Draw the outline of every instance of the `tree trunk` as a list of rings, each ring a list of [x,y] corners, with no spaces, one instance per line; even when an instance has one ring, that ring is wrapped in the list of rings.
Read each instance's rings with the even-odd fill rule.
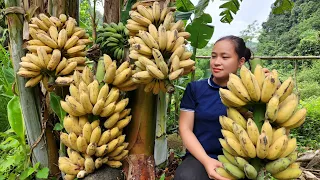
[[[109,23],[114,22],[119,22],[120,18],[120,0],[105,0],[104,3],[104,16],[103,22]]]
[[[68,0],[66,4],[67,4],[66,7],[66,13],[67,15],[73,17],[79,24],[79,0]]]
[[[66,1],[64,0],[48,0],[48,11],[51,16],[54,16],[59,17],[59,15],[65,13],[66,11]]]
[[[144,86],[141,86],[131,94],[130,101],[130,107],[132,107],[132,120],[128,127],[127,135],[129,144],[129,156],[124,166],[125,174],[128,179],[142,179],[140,180],[149,179],[155,179],[155,162],[153,156],[154,152],[155,138],[156,116],[155,109],[156,111],[156,103],[157,97],[151,93],[144,92]]]
[[[41,117],[41,112],[39,94],[39,85],[34,88],[25,88],[26,79],[17,75],[16,76],[16,80],[17,86],[19,90],[20,102],[21,106],[27,134],[28,144],[32,146],[37,140],[40,137],[42,128]],[[23,37],[23,17],[24,16],[12,13],[7,15],[8,28],[9,32],[11,56],[13,64],[15,75],[19,68],[20,59],[26,54],[22,51]],[[48,156],[48,151],[44,135],[35,147],[32,152],[32,163],[35,164],[40,161],[42,167],[48,167],[49,163]],[[6,8],[11,7],[20,7],[20,0],[5,0],[5,4]]]

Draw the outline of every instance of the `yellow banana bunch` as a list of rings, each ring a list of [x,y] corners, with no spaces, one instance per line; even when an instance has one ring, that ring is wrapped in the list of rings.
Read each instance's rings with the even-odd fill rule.
[[[91,43],[85,30],[76,26],[76,21],[72,18],[62,14],[61,19],[56,17],[49,17],[42,13],[35,17],[31,18],[31,21],[29,25],[30,40],[26,43],[26,48],[30,52],[21,58],[20,68],[17,74],[23,77],[31,79],[26,83],[26,87],[33,87],[42,81],[42,84],[47,91],[52,91],[55,86],[66,86],[72,84],[73,78],[69,76],[72,75],[75,70],[81,70],[85,65],[85,58],[86,54],[85,49],[87,44]],[[82,44],[76,44],[81,40]]]

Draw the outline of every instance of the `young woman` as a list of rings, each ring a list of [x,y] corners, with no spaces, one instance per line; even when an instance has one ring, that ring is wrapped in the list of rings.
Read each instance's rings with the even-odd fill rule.
[[[227,109],[221,102],[219,94],[219,88],[227,88],[227,84],[229,77],[229,73],[237,73],[237,71],[244,63],[250,59],[251,55],[251,51],[247,48],[243,39],[235,36],[227,36],[220,39],[215,43],[212,51],[212,55],[210,63],[210,67],[212,74],[209,79],[195,81],[188,84],[181,102],[179,125],[179,129],[182,140],[187,149],[186,155],[183,161],[176,170],[174,180],[204,180],[208,179],[227,180],[216,173],[215,168],[223,166],[217,159],[217,155],[222,154],[222,148],[218,139],[223,137],[221,133],[221,127],[219,123],[219,116],[227,114]]]

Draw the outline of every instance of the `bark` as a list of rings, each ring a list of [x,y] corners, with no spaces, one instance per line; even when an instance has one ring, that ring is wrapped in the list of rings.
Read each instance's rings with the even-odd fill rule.
[[[104,3],[104,17],[103,21],[107,23],[115,22],[115,23],[119,22],[120,18],[120,0],[105,0]]]

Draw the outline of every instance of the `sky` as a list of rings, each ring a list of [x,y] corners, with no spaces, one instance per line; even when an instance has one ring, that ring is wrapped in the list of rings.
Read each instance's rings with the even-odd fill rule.
[[[215,0],[212,2],[211,0],[205,12],[211,15],[213,21],[212,25],[216,27],[213,35],[210,41],[212,43],[218,39],[223,36],[230,35],[239,35],[239,32],[247,28],[247,26],[257,20],[259,25],[266,21],[268,17],[271,10],[271,6],[276,0],[243,0],[240,6],[240,8],[236,15],[235,14],[234,19],[231,24],[225,23],[221,23],[219,13],[220,15],[221,9],[218,7],[224,2],[221,0]],[[194,5],[198,4],[198,0],[191,0]]]

